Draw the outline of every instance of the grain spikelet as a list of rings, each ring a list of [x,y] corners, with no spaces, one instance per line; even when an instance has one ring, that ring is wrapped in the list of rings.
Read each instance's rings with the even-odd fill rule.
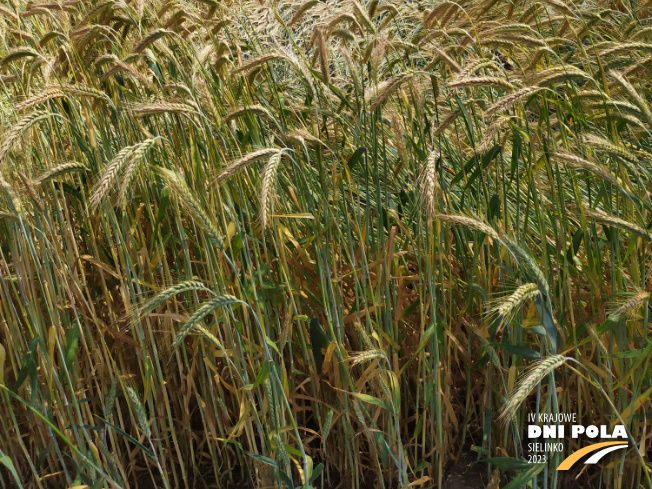
[[[532,80],[539,86],[543,86],[576,78],[590,79],[590,75],[578,68],[569,65],[565,65],[548,69],[538,73],[536,77]]]
[[[185,338],[189,334],[195,330],[197,326],[201,326],[205,317],[216,309],[242,302],[238,299],[230,295],[222,295],[202,304],[193,314],[177,333],[171,345],[171,348],[176,348]]]
[[[188,115],[197,113],[197,109],[191,105],[180,103],[176,103],[161,101],[163,102],[136,104],[126,106],[138,117],[143,117],[168,113]]]
[[[188,280],[171,286],[163,290],[150,299],[140,305],[134,312],[132,322],[135,322],[141,319],[148,313],[155,310],[172,298],[180,294],[191,291],[198,291],[213,292],[202,283],[202,282],[194,280]]]
[[[327,145],[322,141],[311,134],[307,131],[303,129],[298,129],[290,131],[286,135],[287,140],[298,142],[299,144],[303,144],[320,145],[326,147]]]
[[[433,136],[437,136],[447,129],[457,118],[461,113],[460,109],[455,109],[445,117],[440,123],[433,131]]]
[[[537,284],[533,283],[529,283],[518,287],[512,294],[498,301],[495,307],[490,312],[490,314],[497,314],[503,321],[505,323],[509,322],[512,318],[528,300],[535,298],[540,292]]]
[[[603,224],[615,227],[632,233],[648,240],[652,240],[652,235],[645,229],[615,216],[610,215],[599,209],[591,209],[585,206],[585,212],[587,216]]]
[[[485,116],[490,116],[498,112],[506,109],[510,107],[520,100],[521,100],[539,91],[541,89],[538,87],[525,87],[504,97],[500,99],[493,105],[485,111]]]
[[[224,119],[225,122],[228,122],[232,120],[242,116],[246,114],[252,114],[261,115],[273,120],[274,118],[270,113],[264,106],[260,105],[251,105],[251,106],[239,108],[232,111],[228,113]]]
[[[480,77],[475,77],[453,80],[448,85],[449,89],[453,89],[467,87],[471,86],[475,87],[492,86],[497,86],[511,90],[515,88],[513,85],[503,78],[487,76]]]
[[[53,85],[45,87],[36,95],[16,105],[15,109],[18,111],[22,111],[43,103],[54,98],[62,97],[67,94],[82,97],[98,98],[108,100],[107,95],[99,91],[92,88],[78,85],[65,85],[61,86]]]
[[[475,154],[481,154],[488,148],[492,141],[495,135],[497,135],[504,124],[512,118],[506,115],[500,117],[495,121],[489,127],[486,131],[484,136],[482,140],[475,150]]]
[[[539,361],[533,365],[525,376],[521,378],[515,390],[514,390],[503,408],[499,419],[506,422],[511,420],[515,415],[520,405],[534,388],[545,378],[557,368],[565,364],[568,359],[563,355],[553,355]]]
[[[183,208],[191,217],[197,221],[213,246],[220,248],[224,246],[224,241],[212,220],[204,210],[183,179],[175,172],[158,167],[157,171],[166,179],[171,190],[171,194],[178,198]]]
[[[421,193],[420,198],[425,208],[427,216],[431,219],[436,216],[436,212],[437,196],[440,191],[437,175],[436,167],[436,163],[441,154],[436,150],[430,153],[428,157],[422,174],[420,180]]]
[[[625,52],[641,51],[645,52],[652,53],[652,44],[640,42],[636,42],[632,43],[624,43],[618,44],[610,48],[600,52],[601,57],[607,57],[616,53]]]
[[[476,219],[468,216],[457,214],[435,214],[435,218],[444,222],[455,225],[461,225],[483,233],[496,240],[500,240],[498,233],[491,227],[487,224]]]
[[[626,147],[622,145],[613,143],[608,140],[592,134],[587,134],[585,137],[586,145],[592,149],[607,153],[633,163],[639,163],[639,158]]]
[[[35,111],[25,116],[7,131],[5,136],[0,146],[0,163],[2,161],[19,136],[37,122],[43,119],[53,116],[55,114],[43,111]]]
[[[610,74],[613,78],[625,91],[631,98],[635,104],[644,116],[648,124],[652,124],[652,114],[647,103],[630,83],[619,73],[611,71]]]
[[[291,27],[297,23],[301,18],[305,12],[306,12],[311,8],[319,3],[319,0],[308,0],[301,5],[295,12],[293,16],[287,25]]]
[[[270,157],[263,170],[260,201],[261,225],[263,229],[267,229],[270,219],[274,212],[276,185],[276,177],[282,154],[282,150],[275,153]]]
[[[129,404],[130,404],[134,412],[139,425],[142,431],[147,438],[151,438],[151,431],[145,409],[143,405],[140,400],[139,396],[135,389],[130,386],[125,386],[125,392],[129,400]]]
[[[11,212],[12,213],[19,216],[22,214],[22,207],[21,203],[12,186],[0,175],[0,189],[5,196],[5,200]]]
[[[650,297],[650,293],[646,291],[640,291],[631,297],[631,298],[621,305],[609,315],[608,319],[613,322],[617,322],[622,319],[629,319],[645,304],[649,303]]]
[[[83,172],[88,171],[88,167],[81,163],[72,161],[59,165],[48,170],[38,176],[34,181],[37,185],[41,185],[62,175],[70,173],[79,172]]]
[[[383,350],[375,349],[356,353],[351,355],[349,358],[351,366],[355,366],[368,361],[376,359],[380,359],[387,360],[387,356]]]
[[[441,46],[435,44],[431,46],[434,51],[436,55],[433,60],[424,67],[424,71],[428,71],[434,68],[435,66],[440,60],[447,64],[455,73],[459,73],[461,69],[459,65]]]
[[[40,55],[33,49],[28,47],[23,46],[15,48],[9,49],[5,55],[0,61],[0,67],[1,67],[13,61],[27,57],[35,57]]]
[[[92,194],[89,203],[92,208],[97,207],[109,191],[123,170],[125,165],[128,161],[129,155],[133,148],[133,146],[128,146],[121,149],[118,153],[109,163],[104,170],[102,176],[99,181],[92,190]]]
[[[160,28],[152,31],[143,37],[134,47],[130,53],[141,53],[157,40],[163,37],[171,31],[164,29]]]
[[[597,164],[584,159],[577,156],[565,153],[556,152],[551,154],[551,156],[577,169],[589,171],[600,177],[606,181],[615,185],[621,188],[624,188],[622,182],[610,172],[601,166]]]
[[[328,48],[326,42],[326,37],[322,30],[318,28],[315,31],[315,42],[319,56],[320,62],[320,66],[323,79],[324,83],[329,84],[329,69]]]
[[[225,170],[218,176],[218,181],[222,181],[237,173],[252,163],[272,156],[282,151],[277,148],[264,148],[248,154],[245,156],[229,164]]]
[[[404,83],[413,76],[413,73],[408,72],[408,73],[399,74],[390,79],[380,83],[376,87],[372,88],[370,93],[366,94],[365,98],[370,102],[370,111],[374,111]]]
[[[246,73],[251,71],[261,65],[269,61],[279,59],[283,57],[280,53],[273,53],[271,54],[267,54],[260,56],[254,58],[241,65],[234,73]]]

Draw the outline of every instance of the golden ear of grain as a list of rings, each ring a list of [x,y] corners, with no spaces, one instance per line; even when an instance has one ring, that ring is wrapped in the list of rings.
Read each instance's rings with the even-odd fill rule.
[[[505,422],[512,420],[516,413],[520,405],[534,388],[545,378],[557,368],[566,363],[567,359],[564,355],[553,355],[541,360],[532,366],[527,374],[522,377],[517,387],[512,393],[504,406],[500,415],[499,419]]]
[[[365,97],[370,102],[370,106],[369,110],[373,112],[381,105],[405,82],[414,76],[415,73],[407,72],[394,76],[394,77],[379,84],[371,89]]]
[[[34,57],[39,56],[38,52],[31,48],[24,46],[13,48],[8,50],[5,55],[0,61],[0,67],[1,67],[13,61],[27,57]]]
[[[490,314],[496,314],[503,320],[503,324],[508,323],[511,319],[526,302],[536,297],[540,292],[537,284],[533,283],[529,283],[518,287],[512,294],[501,299],[497,302],[495,306],[490,312]]]
[[[25,116],[7,131],[5,136],[0,146],[0,164],[19,136],[30,127],[40,120],[54,116],[54,114],[46,111],[35,111]]]
[[[623,303],[609,315],[608,319],[611,321],[616,322],[624,318],[629,318],[645,304],[649,303],[650,299],[650,293],[646,291],[639,291],[630,298],[630,299]]]
[[[499,132],[503,126],[507,122],[511,119],[511,116],[502,116],[492,123],[486,131],[484,136],[482,140],[475,150],[475,154],[480,154],[484,152],[489,146],[494,138]]]
[[[270,157],[275,154],[280,153],[281,150],[277,148],[264,148],[248,154],[245,156],[229,164],[225,170],[218,176],[218,181],[222,181],[237,173],[251,164],[251,163]]]
[[[0,189],[4,195],[6,203],[12,213],[18,216],[22,215],[22,206],[20,201],[16,193],[11,185],[0,175]]]
[[[181,177],[175,172],[157,166],[156,171],[167,180],[172,195],[179,199],[182,207],[191,217],[197,221],[202,229],[206,234],[211,244],[219,249],[223,248],[224,241],[213,221],[208,215],[194,195],[192,191]]]
[[[420,177],[420,181],[421,193],[420,198],[426,211],[427,216],[431,219],[436,216],[437,196],[441,190],[439,186],[436,169],[436,163],[440,155],[439,151],[435,150],[428,155],[422,175]]]
[[[500,240],[500,237],[494,229],[487,224],[476,219],[468,216],[457,214],[435,214],[435,218],[439,220],[450,224],[463,226],[483,233],[496,240]]]
[[[449,89],[453,89],[467,87],[482,87],[495,86],[504,88],[509,90],[513,90],[514,86],[506,80],[504,78],[488,76],[482,76],[480,77],[473,77],[461,79],[455,79],[448,84]]]
[[[261,225],[263,229],[267,229],[272,215],[273,215],[274,211],[276,188],[276,177],[281,159],[282,151],[279,151],[270,157],[263,170],[260,201]]]
[[[490,116],[498,112],[509,108],[517,102],[541,90],[541,88],[537,87],[525,87],[514,92],[500,99],[488,109],[484,112],[486,117]]]
[[[587,216],[603,224],[625,230],[631,233],[639,236],[647,240],[652,240],[652,235],[645,229],[641,227],[615,216],[610,215],[599,209],[592,209],[584,205],[584,211]]]
[[[261,115],[266,117],[271,120],[274,120],[274,118],[267,108],[259,104],[255,104],[250,106],[238,108],[228,113],[224,119],[227,123],[232,120],[240,117],[246,114],[252,114]]]

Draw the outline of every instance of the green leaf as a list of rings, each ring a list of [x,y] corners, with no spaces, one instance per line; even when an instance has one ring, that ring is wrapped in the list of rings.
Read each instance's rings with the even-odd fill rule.
[[[322,463],[319,463],[314,469],[310,478],[309,483],[313,482],[320,476],[323,471],[324,467]]]
[[[487,459],[487,462],[501,469],[506,470],[515,470],[517,471],[529,469],[532,465],[526,461],[527,460],[511,457],[492,457]]]
[[[351,394],[362,401],[382,408],[390,412],[392,412],[390,408],[386,403],[379,399],[370,395],[362,393],[355,393],[355,392]]]
[[[0,449],[0,464],[4,465],[8,470],[14,478],[19,489],[23,489],[23,486],[13,463],[11,459]]]
[[[111,423],[107,420],[97,415],[95,416],[99,419],[109,427],[135,445],[139,448],[148,456],[153,460],[156,461],[157,459],[156,455],[149,449],[140,443],[133,437],[127,433],[117,426]]]
[[[507,484],[503,489],[520,489],[524,485],[534,478],[537,474],[543,470],[546,464],[533,464],[530,469],[520,473]]]

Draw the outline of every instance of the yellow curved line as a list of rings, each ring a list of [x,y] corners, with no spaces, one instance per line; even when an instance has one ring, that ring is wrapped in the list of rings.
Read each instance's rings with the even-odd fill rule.
[[[595,451],[608,446],[619,445],[627,445],[627,443],[622,441],[615,441],[611,442],[604,442],[590,445],[579,450],[575,452],[569,456],[558,466],[557,470],[567,470],[571,468],[579,459],[588,454]]]

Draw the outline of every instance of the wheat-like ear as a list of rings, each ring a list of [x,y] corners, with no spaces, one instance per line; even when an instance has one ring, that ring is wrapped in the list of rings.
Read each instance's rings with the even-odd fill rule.
[[[309,0],[304,3],[298,7],[290,21],[287,23],[288,27],[292,27],[294,25],[300,20],[304,13],[305,13],[311,8],[319,3],[319,0]]]
[[[631,152],[629,148],[621,144],[616,144],[604,138],[592,134],[588,134],[584,136],[587,147],[608,154],[615,156],[623,160],[633,163],[638,163],[639,159],[637,155]]]
[[[499,132],[504,124],[511,119],[511,116],[503,115],[491,124],[487,129],[483,138],[479,145],[476,147],[475,152],[476,154],[480,154],[484,152],[489,146],[494,138]]]
[[[492,86],[501,87],[510,90],[514,90],[514,85],[513,85],[503,78],[488,76],[481,76],[479,77],[472,77],[460,79],[456,79],[448,83],[449,89],[453,89],[467,87],[485,87]]]
[[[5,137],[0,145],[0,164],[11,148],[19,136],[37,122],[43,119],[54,116],[53,113],[42,111],[36,111],[27,115],[21,119],[5,133]]]
[[[578,78],[583,79],[590,79],[590,75],[578,68],[573,67],[572,65],[564,65],[545,70],[536,74],[536,78],[533,79],[533,82],[540,86],[544,86],[560,82]]]
[[[599,209],[591,209],[587,207],[583,207],[587,216],[601,223],[621,229],[632,233],[648,240],[652,240],[652,235],[645,229],[615,216],[610,215]]]
[[[437,196],[440,190],[436,169],[436,162],[440,155],[439,151],[435,150],[430,153],[428,157],[422,174],[420,178],[421,195],[420,198],[425,208],[427,216],[431,219],[436,216],[436,210]]]
[[[498,112],[509,108],[517,102],[537,92],[542,89],[539,87],[525,87],[506,96],[500,99],[493,105],[485,111],[485,116],[490,116]]]
[[[172,32],[162,28],[158,28],[145,35],[134,47],[130,53],[141,53],[157,40],[163,37],[167,34]]]
[[[365,97],[370,103],[369,111],[374,111],[404,83],[415,74],[408,72],[397,75],[390,79],[382,82],[377,85],[377,87],[372,87]]]
[[[1,67],[13,61],[26,57],[35,57],[40,55],[33,49],[29,47],[22,46],[15,48],[9,49],[6,54],[0,61],[0,67]]]
[[[455,109],[443,118],[437,127],[433,131],[433,136],[437,136],[447,129],[459,116],[462,112],[458,109]]]
[[[122,173],[123,175],[119,196],[123,199],[140,165],[142,159],[147,150],[153,146],[161,137],[154,137],[133,145],[123,148],[111,161],[106,167],[100,180],[94,187],[89,203],[91,207],[97,207],[106,196],[119,178]]]
[[[377,349],[373,350],[369,350],[360,352],[353,354],[349,357],[350,363],[351,366],[355,366],[368,361],[375,359],[382,359],[387,360],[386,353],[382,350]]]
[[[44,172],[34,179],[34,183],[38,185],[42,185],[53,179],[65,174],[77,172],[85,172],[89,170],[87,166],[81,163],[72,161],[59,165],[48,170]]]
[[[646,291],[640,291],[633,295],[630,299],[623,303],[608,316],[609,321],[616,322],[623,318],[629,318],[645,304],[649,303],[650,297],[650,293]]]
[[[0,189],[5,196],[5,200],[8,206],[10,211],[14,214],[18,216],[22,215],[22,207],[21,203],[12,186],[0,175]]]
[[[140,305],[133,313],[132,323],[141,319],[146,315],[146,314],[156,309],[167,302],[168,300],[177,295],[191,291],[201,291],[212,292],[202,282],[194,280],[189,280],[171,286],[163,290],[151,298]]]
[[[527,301],[535,298],[540,292],[537,284],[533,283],[529,283],[518,287],[512,294],[500,299],[488,314],[497,314],[502,320],[503,324],[508,323],[511,319]]]
[[[89,202],[91,207],[97,207],[107,194],[127,163],[129,155],[133,148],[133,146],[128,146],[121,149],[118,153],[109,163],[104,170],[102,176],[99,181],[94,187]]]
[[[144,117],[154,115],[169,113],[186,115],[186,116],[197,113],[197,108],[188,104],[160,101],[162,102],[134,104],[125,106],[134,113],[137,117]]]
[[[264,116],[271,120],[274,120],[274,118],[267,108],[263,106],[258,104],[253,105],[239,108],[232,111],[227,114],[224,119],[224,122],[229,122],[232,120],[242,116],[246,114],[252,114]]]
[[[434,217],[439,220],[451,224],[464,226],[483,233],[496,240],[500,240],[498,233],[491,227],[487,224],[476,219],[468,216],[456,214],[436,214]]]
[[[279,165],[281,160],[282,152],[280,151],[271,156],[265,166],[263,171],[260,202],[261,222],[262,229],[267,229],[270,219],[274,212],[276,188],[276,178]]]
[[[595,174],[603,179],[627,192],[629,190],[624,188],[623,182],[603,167],[597,164],[574,155],[559,152],[551,153],[551,156],[569,165],[570,166],[580,170],[585,170]]]
[[[206,234],[210,242],[217,248],[223,248],[224,241],[213,221],[206,213],[185,182],[178,174],[172,171],[160,167],[156,170],[167,180],[172,195],[179,199],[182,207],[191,217],[197,221],[202,229]]]
[[[329,76],[329,65],[328,48],[326,42],[326,36],[322,29],[318,28],[315,31],[315,42],[319,57],[320,61],[320,66],[323,79],[325,84],[329,84],[330,77]]]
[[[532,390],[545,378],[558,367],[566,363],[567,359],[563,354],[550,356],[535,363],[529,370],[527,374],[522,377],[517,386],[502,409],[499,419],[505,422],[510,421],[515,415],[520,405],[527,397]]]
[[[627,93],[644,116],[648,124],[652,124],[652,113],[649,108],[648,104],[634,87],[618,72],[613,71],[609,73],[613,78],[625,91]]]
[[[177,333],[171,345],[172,350],[177,347],[185,338],[189,334],[195,330],[198,326],[202,326],[202,323],[205,317],[216,309],[242,302],[235,297],[228,295],[220,296],[202,304],[193,314]]]
[[[218,181],[222,181],[237,173],[252,163],[272,156],[282,151],[277,148],[264,148],[248,154],[245,156],[229,164],[225,170],[218,176]]]
[[[143,433],[147,438],[151,438],[151,431],[145,409],[136,390],[132,387],[127,385],[124,390],[127,395],[127,397],[136,417],[138,423]]]

